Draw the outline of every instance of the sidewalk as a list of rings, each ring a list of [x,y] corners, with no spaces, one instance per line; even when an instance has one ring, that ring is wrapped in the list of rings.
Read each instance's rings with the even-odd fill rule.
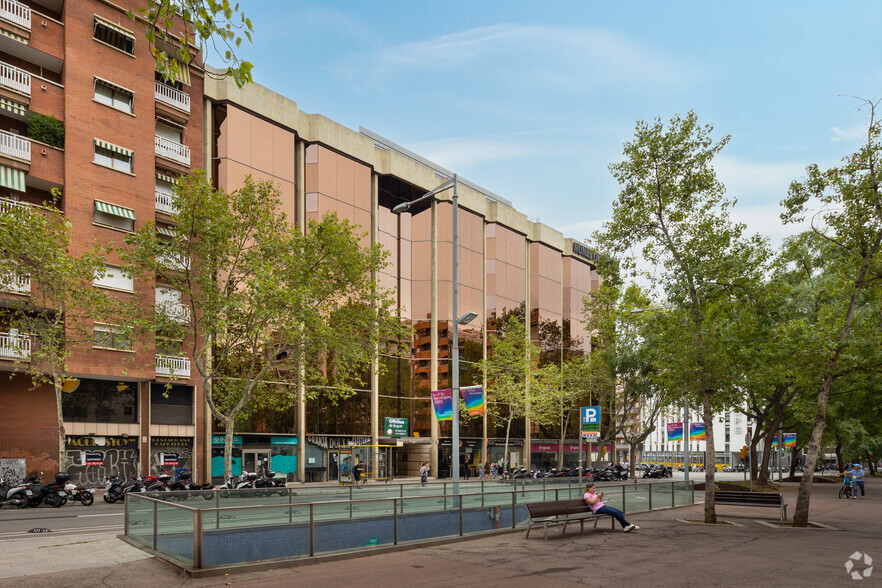
[[[337,586],[369,585],[389,587],[482,585],[487,586],[759,586],[771,583],[783,586],[828,586],[851,581],[844,564],[855,551],[882,562],[882,480],[867,479],[867,500],[838,500],[838,484],[815,484],[810,519],[839,529],[802,529],[766,527],[757,520],[775,521],[777,510],[719,506],[718,517],[738,525],[708,525],[680,522],[703,517],[703,505],[628,516],[642,528],[630,534],[598,528],[586,530],[584,536],[572,529],[564,538],[555,530],[547,542],[538,535],[525,540],[523,532],[475,539],[443,545],[276,570],[194,579],[120,541],[97,537],[83,539],[64,548],[45,537],[0,543],[0,561],[16,586],[98,585],[155,586],[171,582],[191,586],[288,586],[292,585]],[[785,484],[785,495],[791,515],[796,504],[796,484]],[[882,566],[864,584],[882,584]],[[60,568],[70,571],[34,574]],[[864,570],[863,562],[852,569]]]

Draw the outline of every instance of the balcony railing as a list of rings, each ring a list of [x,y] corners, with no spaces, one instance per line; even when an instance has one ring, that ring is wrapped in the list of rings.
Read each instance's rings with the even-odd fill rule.
[[[17,25],[25,29],[30,30],[31,26],[31,8],[14,0],[0,0],[0,18]]]
[[[31,353],[31,342],[30,338],[16,333],[0,332],[0,358],[13,359],[30,359]]]
[[[156,258],[158,263],[163,267],[178,271],[184,271],[190,268],[190,258],[187,256],[178,256],[168,252],[161,252]]]
[[[157,375],[164,375],[189,378],[190,374],[190,362],[189,358],[183,357],[166,356],[157,354],[155,362],[155,371]]]
[[[157,190],[155,192],[155,210],[173,215],[177,214],[177,210],[172,203],[172,195],[168,193]]]
[[[0,85],[29,96],[31,95],[31,75],[25,71],[5,63],[0,63]]]
[[[190,166],[190,151],[187,146],[159,136],[155,136],[155,154],[180,163],[187,166]]]
[[[191,315],[189,307],[179,302],[163,301],[156,304],[157,311],[169,318],[180,323],[189,323]]]
[[[29,204],[7,198],[0,197],[0,211],[6,213],[10,213],[13,209],[17,208],[24,209],[29,208]]]
[[[14,274],[0,274],[0,291],[21,294],[31,294],[31,281],[29,276],[22,276]]]
[[[155,98],[159,101],[189,113],[190,111],[190,98],[188,94],[175,88],[156,80],[155,85]]]
[[[0,131],[0,154],[10,157],[30,162],[31,158],[31,141],[18,135],[5,131]]]

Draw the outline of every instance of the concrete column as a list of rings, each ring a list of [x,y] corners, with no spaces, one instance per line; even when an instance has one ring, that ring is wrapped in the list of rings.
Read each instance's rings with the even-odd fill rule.
[[[437,224],[437,202],[433,197],[431,205],[431,324],[430,331],[431,345],[430,390],[438,390],[438,297]],[[431,424],[432,449],[430,457],[430,464],[431,472],[437,477],[439,473],[438,464],[439,434],[439,424],[430,398],[427,408],[430,412]]]
[[[371,362],[370,385],[371,394],[370,409],[371,437],[373,446],[379,444],[379,344],[374,346]],[[371,180],[371,245],[376,246],[378,239],[378,213],[378,174],[372,171]],[[378,271],[372,271],[372,286],[376,287],[378,280]],[[374,471],[378,471],[378,464],[374,462]],[[377,460],[375,452],[373,459]],[[393,467],[390,462],[387,467]]]
[[[298,362],[296,382],[297,408],[297,430],[298,434],[297,457],[297,481],[305,484],[306,446],[306,398],[302,364]],[[295,210],[296,224],[301,232],[305,232],[306,227],[305,216],[305,144],[298,136],[295,140]]]
[[[482,304],[483,312],[482,312],[484,324],[482,326],[482,358],[486,360],[487,356],[487,344],[488,340],[487,321],[487,261],[486,257],[487,253],[487,237],[486,222],[482,222]],[[488,447],[488,412],[489,408],[487,400],[487,387],[486,370],[482,374],[482,389],[484,394],[485,404],[485,410],[482,419],[482,438],[481,463],[485,464],[490,461]]]

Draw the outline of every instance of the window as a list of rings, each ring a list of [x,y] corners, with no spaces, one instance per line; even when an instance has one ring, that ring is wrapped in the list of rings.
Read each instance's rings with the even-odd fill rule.
[[[73,422],[95,422],[126,423],[133,424],[138,422],[137,402],[138,398],[138,384],[133,382],[123,382],[116,380],[96,380],[82,379],[74,391],[62,395],[62,409],[64,421]]]
[[[130,209],[118,206],[101,201],[94,200],[95,207],[93,221],[96,224],[122,230],[133,233],[135,217],[134,212]]]
[[[94,285],[100,287],[108,288],[130,292],[133,292],[133,278],[125,273],[121,268],[114,266],[107,265],[103,276],[94,278]]]
[[[132,330],[129,328],[96,323],[94,327],[94,347],[124,351],[133,351]]]
[[[128,113],[132,113],[133,109],[133,93],[120,87],[100,79],[95,78],[94,100]]]
[[[134,44],[135,38],[134,33],[122,27],[95,15],[93,37],[97,40],[112,46],[130,55],[134,55]]]
[[[193,387],[178,385],[165,386],[161,384],[151,384],[151,424],[180,425],[193,425]]]
[[[94,140],[94,162],[100,165],[108,167],[131,174],[133,170],[133,151],[96,139]]]

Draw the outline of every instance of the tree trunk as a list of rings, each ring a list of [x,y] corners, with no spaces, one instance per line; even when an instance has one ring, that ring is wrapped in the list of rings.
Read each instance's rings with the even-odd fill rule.
[[[560,436],[558,450],[558,454],[557,467],[560,471],[563,467],[564,443],[566,434],[566,419],[563,414],[561,419]]]
[[[872,455],[868,460],[868,465],[870,472],[871,477],[876,475],[876,470]]]
[[[714,499],[715,494],[714,489],[714,484],[716,468],[715,459],[715,450],[713,430],[713,411],[711,403],[711,392],[705,389],[702,394],[703,408],[703,421],[705,426],[706,436],[705,485],[705,513],[704,522],[708,524],[716,524],[716,517]]]
[[[629,475],[631,479],[636,479],[636,453],[637,443],[630,443],[629,454],[629,458],[630,462],[629,467]]]
[[[773,423],[773,427],[764,435],[764,444],[761,462],[759,465],[757,480],[759,484],[767,484],[769,481],[769,465],[772,447],[772,443],[776,429]]]
[[[229,481],[232,476],[232,449],[234,434],[234,417],[228,417],[224,419],[225,433],[224,460],[224,476],[225,482]]]
[[[837,457],[837,467],[839,472],[842,473],[845,471],[845,466],[844,461],[842,455],[842,444],[840,441],[835,447],[835,453]]]
[[[62,382],[60,377],[53,375],[53,383],[56,399],[58,434],[58,472],[65,472],[67,464],[66,453],[66,435],[63,416]]]
[[[513,419],[509,418],[506,425],[506,432],[504,448],[503,462],[505,470],[510,472],[512,468],[509,459],[509,455],[508,448],[509,450],[510,428],[512,420]]]
[[[810,498],[815,466],[816,466],[821,447],[823,433],[826,425],[826,412],[828,397],[833,377],[831,373],[825,377],[818,395],[816,419],[808,447],[803,475],[799,487],[796,506],[793,517],[793,527],[808,527],[808,515]]]

